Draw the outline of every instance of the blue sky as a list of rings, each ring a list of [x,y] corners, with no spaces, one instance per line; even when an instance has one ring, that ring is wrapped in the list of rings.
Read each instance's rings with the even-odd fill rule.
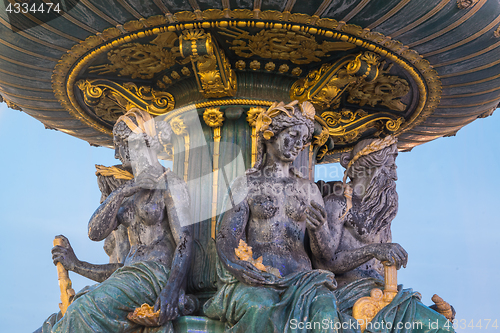
[[[498,311],[499,289],[496,285],[500,272],[500,220],[498,212],[500,181],[500,111],[491,117],[477,120],[459,131],[456,137],[440,139],[415,148],[412,152],[400,154],[397,160],[399,178],[397,185],[400,200],[399,213],[392,225],[393,241],[401,244],[409,254],[408,267],[399,271],[398,282],[421,292],[425,304],[431,305],[430,297],[436,293],[452,304],[457,310],[458,332],[471,332],[470,323],[476,326],[481,318],[482,328],[474,327],[479,331],[499,331],[490,327],[496,319],[500,327],[500,315]],[[59,293],[56,270],[51,260],[52,241],[55,235],[62,234],[67,235],[79,259],[95,263],[106,263],[107,257],[102,249],[102,242],[92,242],[87,237],[87,222],[99,203],[100,194],[94,173],[94,164],[115,165],[112,149],[91,147],[88,143],[57,131],[46,130],[42,124],[24,113],[6,108],[5,104],[0,104],[0,169],[2,190],[0,196],[0,223],[2,230],[0,246],[0,319],[3,332],[33,332],[52,313],[58,311]],[[317,176],[327,180],[341,178],[342,168],[334,164],[317,171]],[[70,272],[75,291],[92,282]],[[489,330],[485,329],[487,319],[491,320]]]

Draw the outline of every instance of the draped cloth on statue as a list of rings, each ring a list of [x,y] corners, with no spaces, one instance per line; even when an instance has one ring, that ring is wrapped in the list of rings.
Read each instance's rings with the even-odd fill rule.
[[[279,279],[273,285],[259,286],[250,286],[238,281],[228,272],[224,270],[223,275],[227,282],[218,291],[204,306],[204,312],[208,317],[226,322],[226,333],[246,332],[336,332],[336,330],[320,328],[320,323],[335,323],[339,321],[336,305],[336,301],[333,291],[336,285],[333,274],[327,271],[315,270],[294,273]],[[316,323],[317,329],[298,329],[299,325],[304,322]],[[222,269],[218,262],[218,272]]]
[[[392,301],[392,302],[379,311],[367,327],[364,333],[393,333],[391,332],[435,333],[454,332],[451,323],[447,322],[446,318],[440,314],[421,303],[420,298],[420,294],[410,289],[402,289],[401,284],[398,288],[399,292]],[[383,289],[384,283],[383,281],[371,278],[365,278],[353,282],[335,291],[342,322],[349,323],[355,320],[352,316],[352,307],[357,300],[362,297],[370,296],[370,291],[374,288],[378,288]]]
[[[56,323],[52,329],[52,333],[95,332],[168,333],[174,332],[171,321],[160,327],[145,327],[132,322],[127,319],[128,312],[133,312],[136,307],[140,307],[144,303],[154,305],[161,291],[167,283],[170,270],[158,262],[147,261],[125,266],[117,270],[108,278],[89,292],[76,299],[68,308],[62,319]]]

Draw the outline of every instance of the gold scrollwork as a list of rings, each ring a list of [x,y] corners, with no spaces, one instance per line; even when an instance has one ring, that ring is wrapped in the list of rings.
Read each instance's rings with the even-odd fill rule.
[[[94,80],[81,80],[77,82],[77,86],[82,90],[86,104],[93,107],[99,105],[105,91],[109,91],[114,96],[116,101],[126,110],[132,107],[136,107],[149,113],[155,115],[159,115],[164,114],[174,109],[175,103],[173,96],[169,93],[165,92],[159,92],[154,90],[148,86],[142,86],[138,87],[132,83],[126,83],[122,85],[109,80],[99,79]]]
[[[374,128],[378,129],[377,133],[381,133],[384,129],[384,128],[391,132],[395,132],[400,128],[401,124],[405,121],[403,117],[397,117],[391,113],[383,112],[372,114],[370,114],[360,109],[354,112],[348,109],[344,109],[340,111],[327,111],[322,113],[321,117],[326,123],[328,125],[329,135],[336,143],[345,144],[352,143],[360,137],[367,129]],[[382,123],[385,127],[381,126]]]
[[[206,33],[201,29],[193,29],[182,32],[184,33],[180,38],[180,48],[182,56],[190,58],[196,77],[199,89],[205,98],[218,98],[228,96],[234,96],[236,92],[236,75],[232,69],[223,51],[220,50],[210,33]]]
[[[295,64],[308,64],[312,62],[319,62],[323,58],[330,56],[329,52],[336,51],[346,51],[354,48],[355,46],[349,43],[343,42],[335,42],[323,41],[319,44],[313,35],[299,31],[290,31],[286,29],[264,29],[253,35],[248,31],[235,27],[229,28],[220,28],[220,34],[227,36],[233,39],[231,49],[235,51],[236,55],[246,58],[253,56],[258,56],[263,58],[272,59],[288,60]]]

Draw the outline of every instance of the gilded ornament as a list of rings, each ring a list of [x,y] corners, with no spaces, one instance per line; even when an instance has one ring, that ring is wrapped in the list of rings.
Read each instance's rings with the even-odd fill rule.
[[[173,79],[177,80],[181,78],[179,77],[181,77],[177,71],[172,71],[170,75]]]
[[[144,20],[147,26],[151,27],[153,26],[157,26],[167,24],[167,20],[164,15],[155,15],[157,16],[152,16]]]
[[[451,322],[453,323],[455,316],[452,309],[451,305],[436,294],[434,294],[431,299],[435,304],[436,306],[436,311],[441,314],[447,319]]]
[[[183,12],[178,12],[174,14],[175,19],[180,22],[196,21],[196,16],[193,12],[187,11],[181,11]]]
[[[498,26],[494,32],[494,36],[495,38],[499,38],[500,36],[500,26]]]
[[[305,32],[297,31],[290,31],[284,28],[278,29],[264,29],[255,34],[251,34],[248,31],[235,27],[229,28],[221,28],[220,34],[227,36],[233,39],[231,49],[235,51],[236,55],[247,58],[253,56],[258,56],[262,58],[271,59],[288,60],[295,64],[308,64],[312,62],[319,62],[323,58],[330,56],[329,52],[336,51],[346,51],[354,48],[354,45],[346,42],[335,42],[323,41],[319,44],[313,35]]]
[[[470,7],[476,4],[479,0],[457,0],[457,7],[460,9],[465,9]]]
[[[252,19],[253,17],[253,11],[248,9],[234,9],[233,11],[232,9],[230,16],[231,18],[240,19]]]
[[[111,27],[106,29],[100,34],[100,38],[101,37],[105,40],[113,39],[120,36],[122,33],[120,30],[114,27]]]
[[[202,15],[203,19],[208,20],[215,20],[224,18],[224,14],[222,10],[218,9],[210,9],[203,11]]]
[[[108,167],[101,165],[96,165],[98,164],[95,165],[96,169],[96,173],[95,171],[96,176],[98,175],[107,176],[111,176],[115,178],[116,179],[126,180],[130,180],[134,178],[134,175],[128,171],[125,170],[115,166]]]
[[[167,31],[172,32],[176,31],[181,32],[191,28],[228,27],[254,27],[260,29],[284,29],[295,32],[299,31],[348,43],[373,52],[394,62],[409,74],[415,82],[419,90],[417,105],[414,112],[399,130],[398,135],[421,123],[432,113],[439,103],[441,94],[441,84],[437,72],[416,51],[402,47],[401,43],[394,42],[382,34],[365,29],[359,30],[358,27],[331,19],[314,17],[309,26],[293,25],[283,21],[283,13],[276,11],[263,11],[259,13],[259,20],[237,21],[227,22],[231,12],[227,7],[224,11],[210,9],[199,13],[207,19],[222,20],[215,22],[194,22],[190,24],[179,24],[180,21],[196,20],[196,15],[191,12],[178,13],[174,16],[169,14],[165,16],[170,25],[151,29],[147,28],[140,31],[126,34],[124,29],[108,28],[97,36],[93,36],[73,46],[61,59],[55,67],[52,82],[54,93],[61,104],[74,118],[99,131],[111,135],[110,129],[86,114],[76,100],[74,92],[66,88],[73,87],[78,77],[96,57],[104,55],[119,47],[141,39],[145,36],[159,36]],[[140,21],[146,27],[155,25],[148,19]],[[178,62],[191,60],[175,57]],[[170,51],[178,52],[175,47]],[[264,20],[275,22],[264,22]],[[224,17],[220,17],[221,12]],[[333,153],[340,150],[336,149]]]
[[[268,62],[267,64],[266,62],[265,69],[267,71],[273,71],[275,69],[276,65],[272,62]],[[253,61],[252,62],[253,64]]]
[[[119,117],[125,113],[127,107],[122,105],[123,101],[119,100],[119,96],[112,93],[112,91],[106,91],[98,104],[94,107],[94,111],[97,116],[102,119],[114,123]]]
[[[321,18],[323,19],[319,19],[316,24],[319,27],[321,27],[334,30],[338,25],[338,21],[328,18]]]
[[[308,100],[314,104],[318,110],[322,110],[329,107],[338,108],[341,96],[346,91],[351,91],[353,85],[366,87],[378,77],[379,71],[377,64],[380,57],[370,52],[364,52],[356,56],[352,55],[346,56],[340,59],[333,64],[323,64],[319,69],[309,72],[307,76],[295,82],[290,91],[290,98],[302,101]]]
[[[90,67],[90,73],[105,74],[118,72],[118,76],[125,76],[133,78],[150,79],[156,74],[175,65],[177,58],[181,56],[177,49],[173,47],[178,38],[174,32],[165,32],[157,36],[150,44],[132,43],[128,43],[120,46],[108,52],[107,57],[111,64],[103,64]]]
[[[330,137],[338,144],[349,144],[355,141],[366,131],[370,129],[375,129],[378,133],[382,133],[384,128],[391,133],[397,131],[405,120],[401,117],[397,117],[391,113],[381,112],[370,114],[361,109],[354,112],[347,109],[343,109],[339,111],[326,111],[321,114],[321,118],[325,121],[328,127]]]
[[[208,108],[204,111],[203,116],[203,118],[206,124],[211,127],[218,127],[222,126],[224,119],[223,113],[220,110],[220,108]]]
[[[123,28],[128,32],[132,32],[138,30],[143,29],[145,28],[144,24],[140,21],[130,21],[123,24]]]
[[[260,69],[261,63],[259,61],[255,60],[254,60],[250,63],[249,67],[250,69],[255,70]]]
[[[182,136],[187,134],[186,128],[187,128],[183,121],[181,117],[175,117],[170,121],[170,125],[172,129],[173,133],[174,133],[179,136]]]
[[[184,67],[181,69],[181,73],[185,76],[187,76],[191,75],[191,71],[188,69],[190,68]]]
[[[149,304],[145,303],[138,307],[132,312],[129,312],[126,318],[135,323],[143,326],[150,327],[160,326],[159,324],[160,310],[154,311],[154,306],[150,306]]]
[[[200,29],[192,29],[184,32],[180,39],[180,49],[182,55],[189,58],[192,63],[200,92],[207,98],[216,98],[226,96],[233,96],[236,92],[236,75],[232,69],[231,66],[224,53],[218,46],[210,34]]]
[[[104,96],[113,96],[117,102],[125,109],[132,107],[136,107],[151,114],[158,115],[163,114],[173,109],[175,105],[174,97],[169,93],[156,91],[148,86],[141,86],[139,87],[132,83],[126,83],[121,85],[109,80],[100,79],[96,80],[81,80],[77,82],[77,85],[83,93],[85,103],[89,106],[93,107],[98,106]]]
[[[296,67],[292,70],[291,74],[295,76],[300,76],[302,72],[302,69],[298,67]]]
[[[266,11],[260,12],[259,16],[261,20],[280,21],[281,21],[283,16],[282,12],[271,10]]]
[[[311,16],[310,16],[306,14],[298,13],[293,13],[295,14],[291,14],[289,19],[291,22],[303,24],[309,24],[311,21]]]
[[[247,115],[246,119],[249,124],[251,127],[255,127],[256,125],[256,121],[259,114],[265,111],[265,109],[261,107],[251,107],[247,113]]]
[[[347,101],[350,103],[357,104],[362,107],[367,104],[373,107],[378,104],[388,107],[389,109],[402,112],[406,110],[406,104],[401,102],[401,98],[410,92],[409,84],[406,80],[397,76],[388,74],[392,66],[392,63],[387,69],[383,70],[385,63],[384,61],[379,68],[379,75],[372,81],[359,81],[352,85],[349,89]]]
[[[289,66],[285,64],[283,64],[279,67],[279,71],[280,73],[284,73],[288,72],[289,68]]]
[[[366,329],[367,325],[376,315],[379,311],[391,302],[398,293],[397,284],[397,271],[395,266],[389,266],[385,261],[384,268],[385,272],[384,277],[384,291],[377,288],[373,288],[370,293],[371,297],[363,297],[357,300],[353,307],[353,316],[360,324],[361,333]]]
[[[165,76],[167,75],[163,76],[162,80],[165,84],[170,85],[168,84],[172,84],[172,80],[167,76]]]
[[[262,256],[256,259],[253,259],[253,252],[252,247],[248,246],[246,242],[240,239],[238,248],[235,248],[235,254],[240,260],[249,262],[261,271],[268,272],[274,275],[279,278],[281,278],[281,274],[280,274],[279,270],[271,266],[267,266],[263,265],[262,261],[264,260]]]
[[[235,68],[239,70],[244,70],[246,66],[246,63],[242,60],[238,60],[235,65]]]

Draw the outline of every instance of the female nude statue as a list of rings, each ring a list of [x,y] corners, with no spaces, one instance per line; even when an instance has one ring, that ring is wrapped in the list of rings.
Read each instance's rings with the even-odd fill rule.
[[[130,242],[130,250],[122,267],[118,269],[94,290],[78,298],[69,306],[65,315],[53,328],[52,332],[145,332],[144,327],[128,320],[126,315],[144,303],[155,306],[155,311],[160,309],[160,315],[157,323],[164,326],[148,328],[147,332],[171,332],[173,328],[170,322],[179,315],[178,305],[184,294],[184,284],[191,257],[192,231],[190,226],[189,199],[186,184],[173,173],[163,168],[156,158],[161,146],[160,141],[170,134],[168,126],[164,123],[156,124],[148,113],[134,108],[118,119],[113,129],[115,149],[115,155],[122,163],[123,167],[131,167],[136,177],[125,183],[110,194],[91,217],[88,228],[90,239],[97,241],[103,240],[114,230],[121,225],[127,228]]]
[[[259,134],[258,155],[254,168],[248,170],[246,175],[236,179],[231,187],[228,201],[233,205],[220,220],[216,242],[220,263],[219,276],[224,284],[215,296],[205,304],[204,310],[208,317],[219,319],[228,324],[226,332],[298,332],[302,322],[303,330],[327,332],[334,331],[333,327],[327,330],[317,324],[338,322],[335,298],[332,291],[336,286],[333,274],[327,271],[313,270],[304,242],[308,232],[312,252],[318,257],[332,252],[331,245],[322,196],[314,183],[301,177],[291,164],[304,147],[310,142],[314,128],[314,108],[307,102],[300,104],[296,101],[286,105],[274,105],[257,118],[257,129]],[[273,274],[260,270],[250,262],[238,259],[234,250],[239,247],[240,239],[253,249],[253,259],[262,257],[262,264]],[[316,323],[313,327],[305,327],[303,322]]]

